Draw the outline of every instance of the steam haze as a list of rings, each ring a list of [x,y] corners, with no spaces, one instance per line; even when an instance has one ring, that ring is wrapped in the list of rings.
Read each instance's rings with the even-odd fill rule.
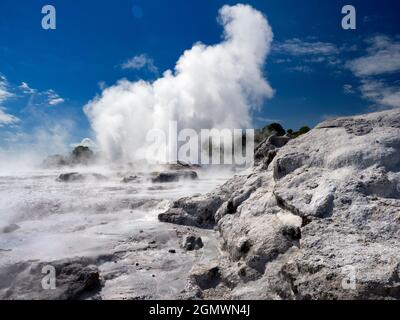
[[[146,135],[150,129],[159,129],[167,133],[169,121],[178,121],[178,129],[190,128],[195,130],[211,128],[252,128],[251,111],[261,105],[265,99],[273,97],[273,90],[263,75],[263,68],[273,37],[273,33],[265,17],[258,11],[247,5],[238,4],[234,6],[223,6],[219,12],[218,21],[223,27],[223,41],[214,45],[195,44],[191,49],[185,51],[177,61],[174,71],[168,70],[164,72],[162,77],[153,82],[141,81],[132,82],[124,79],[102,91],[101,95],[89,102],[84,109],[96,136],[98,146],[110,160],[134,161],[145,157]]]

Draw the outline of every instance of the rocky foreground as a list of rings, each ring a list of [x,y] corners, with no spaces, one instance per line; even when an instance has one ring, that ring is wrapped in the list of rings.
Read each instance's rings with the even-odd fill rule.
[[[358,116],[333,119],[322,123],[305,135],[293,140],[283,137],[274,136],[260,144],[256,151],[257,165],[249,171],[235,176],[223,185],[210,193],[177,200],[159,217],[160,221],[218,230],[223,251],[219,258],[199,265],[193,269],[181,298],[298,299],[400,299],[400,108],[388,111]]]
[[[158,213],[165,211],[170,202],[184,196],[208,192],[225,181],[231,174],[209,177],[198,169],[199,177],[186,165],[176,165],[158,172],[129,172],[103,171],[94,173],[95,167],[64,167],[60,169],[28,172],[17,176],[0,176],[0,299],[176,299],[185,286],[193,266],[207,260],[214,260],[220,253],[215,231],[191,227],[161,223],[157,219]],[[78,170],[73,173],[65,170]]]

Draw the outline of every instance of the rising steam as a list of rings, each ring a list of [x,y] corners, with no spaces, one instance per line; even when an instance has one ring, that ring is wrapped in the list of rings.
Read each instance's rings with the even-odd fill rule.
[[[85,106],[84,110],[96,135],[97,144],[109,159],[119,159],[125,161],[134,161],[144,157],[145,140],[147,132],[151,129],[160,129],[167,133],[170,120],[177,121],[179,129],[188,128],[197,130],[211,128],[251,128],[251,110],[260,106],[265,98],[273,97],[273,90],[263,76],[263,68],[273,37],[272,31],[265,17],[258,11],[247,5],[238,4],[234,6],[224,6],[220,9],[218,21],[224,28],[223,39],[220,43],[208,46],[197,42],[191,49],[184,52],[177,62],[174,71],[166,70],[162,77],[153,82],[120,80],[114,85],[103,90],[102,94],[91,101]]]

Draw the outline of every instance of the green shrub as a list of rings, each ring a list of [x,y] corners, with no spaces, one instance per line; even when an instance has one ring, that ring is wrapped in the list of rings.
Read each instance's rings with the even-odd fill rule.
[[[286,132],[284,128],[278,123],[270,123],[266,128],[269,132],[271,134],[275,132],[277,134],[275,135],[281,136],[285,135]]]

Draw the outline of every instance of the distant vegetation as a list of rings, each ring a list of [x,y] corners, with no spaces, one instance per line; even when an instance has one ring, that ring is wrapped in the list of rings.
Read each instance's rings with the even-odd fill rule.
[[[42,166],[45,168],[58,168],[66,166],[85,165],[91,164],[96,160],[96,156],[92,150],[89,147],[80,145],[75,147],[71,153],[67,155],[60,155],[58,154],[47,157],[43,162]]]
[[[306,126],[301,127],[298,131],[294,131],[293,129],[288,129],[287,131],[283,128],[281,124],[277,123],[271,123],[261,129],[257,129],[256,131],[255,138],[255,142],[256,144],[261,142],[266,138],[269,136],[274,135],[282,136],[287,135],[291,137],[292,138],[296,138],[310,131],[310,127]]]
[[[295,138],[308,132],[311,130],[308,126],[304,126],[299,129],[299,130],[294,132],[292,129],[288,129],[287,131],[288,135],[289,135],[293,138]]]

